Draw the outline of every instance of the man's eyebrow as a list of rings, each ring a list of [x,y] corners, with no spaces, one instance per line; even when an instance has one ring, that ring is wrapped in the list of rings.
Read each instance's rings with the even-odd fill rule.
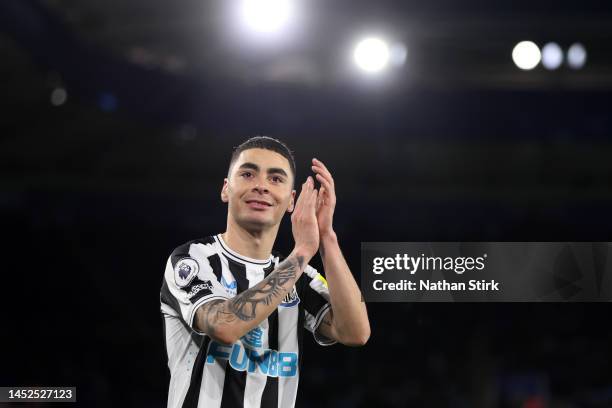
[[[288,177],[288,175],[284,169],[280,168],[269,168],[267,171],[268,174],[278,174]]]
[[[250,169],[257,171],[259,171],[259,166],[253,163],[249,162],[245,162],[239,166],[239,168]]]

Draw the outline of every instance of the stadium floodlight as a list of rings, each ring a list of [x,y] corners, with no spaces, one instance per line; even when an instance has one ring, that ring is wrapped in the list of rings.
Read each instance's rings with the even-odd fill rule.
[[[575,43],[570,46],[567,53],[567,61],[569,66],[573,69],[579,69],[583,68],[586,62],[587,58],[587,52],[584,46],[579,43]]]
[[[555,70],[560,67],[563,61],[563,52],[560,46],[557,43],[551,42],[545,45],[542,49],[542,64],[546,69],[551,70]]]
[[[250,29],[256,32],[263,33],[274,33],[279,31],[287,25],[293,17],[294,11],[294,5],[291,0],[242,0],[240,11],[243,23]]]
[[[354,61],[359,68],[367,72],[372,73],[378,72],[384,69],[389,62],[390,56],[389,46],[384,40],[374,37],[370,37],[362,40],[355,46],[353,56]]]
[[[520,41],[514,48],[512,52],[512,58],[514,62],[520,69],[525,70],[530,70],[536,67],[539,63],[541,59],[541,53],[537,45],[530,41]]]

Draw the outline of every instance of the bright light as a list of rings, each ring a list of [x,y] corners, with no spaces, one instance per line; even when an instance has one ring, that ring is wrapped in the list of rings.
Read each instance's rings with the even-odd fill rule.
[[[541,59],[541,54],[539,49],[537,45],[530,41],[522,41],[515,46],[512,52],[512,57],[514,62],[520,69],[527,70],[531,70],[537,66]]]
[[[289,22],[293,15],[293,5],[291,0],[242,0],[241,11],[243,21],[248,27],[257,32],[264,33],[270,33],[279,31]]]
[[[583,68],[586,62],[587,56],[587,52],[584,46],[580,43],[576,43],[571,45],[568,51],[567,56],[568,65],[574,69],[579,69]]]
[[[546,44],[542,49],[542,63],[545,68],[549,70],[554,70],[560,67],[563,61],[563,52],[561,48],[557,43],[552,42]]]
[[[63,88],[56,88],[52,91],[50,99],[52,105],[55,106],[60,106],[64,104],[66,102],[67,98],[67,93],[65,89]]]
[[[355,48],[353,56],[354,60],[358,67],[367,72],[376,72],[380,71],[386,67],[389,61],[390,55],[389,48],[386,42],[378,38],[368,38],[359,42]]]

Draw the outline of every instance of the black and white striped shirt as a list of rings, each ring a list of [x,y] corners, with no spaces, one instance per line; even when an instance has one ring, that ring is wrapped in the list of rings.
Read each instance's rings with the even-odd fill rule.
[[[304,273],[284,300],[270,316],[232,345],[221,344],[194,329],[195,309],[212,299],[228,299],[257,284],[283,260],[275,252],[266,260],[258,260],[245,257],[231,250],[219,235],[191,241],[176,248],[167,261],[161,292],[161,310],[164,324],[165,340],[171,376],[167,408],[226,408],[230,407],[261,408],[289,408],[295,405],[300,370],[303,327],[312,332],[316,341],[322,345],[329,345],[335,342],[322,336],[316,331],[325,314],[330,310],[329,297],[326,281],[314,268],[307,266]]]

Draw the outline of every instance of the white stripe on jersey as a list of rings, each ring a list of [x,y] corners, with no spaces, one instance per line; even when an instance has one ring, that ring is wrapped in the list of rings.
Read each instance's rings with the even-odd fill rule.
[[[220,408],[221,404],[224,386],[225,376],[225,372],[227,361],[220,361],[213,365],[206,364],[200,388],[198,407]]]
[[[327,288],[317,271],[309,266],[296,285],[298,297],[288,297],[277,309],[278,319],[270,320],[272,315],[258,326],[231,346],[221,345],[194,330],[193,323],[196,309],[201,305],[214,299],[226,299],[235,296],[240,291],[258,284],[281,260],[275,255],[266,260],[257,260],[245,257],[229,249],[220,236],[191,241],[176,248],[167,262],[161,296],[161,309],[165,323],[165,335],[171,379],[168,401],[168,408],[187,408],[187,401],[193,401],[193,408],[222,408],[238,406],[252,408],[293,407],[296,399],[299,375],[300,338],[304,327],[315,334],[315,339],[322,344],[321,339],[317,338],[316,329],[323,316],[329,309]],[[192,276],[185,275],[180,277],[181,287],[176,283],[175,266],[182,272],[180,263],[187,256],[197,262],[198,272]],[[192,376],[200,345],[204,339],[209,340],[207,352],[199,354],[203,367],[200,381],[197,375]],[[229,389],[235,390],[241,382],[240,378],[244,378],[244,385],[236,392],[240,392],[242,403],[230,404],[231,398],[239,395],[229,393]],[[272,329],[279,335],[276,339],[269,338]],[[262,399],[269,402],[271,398],[277,400],[262,406]],[[271,344],[278,344],[277,350],[272,350]],[[307,307],[316,316],[306,312]],[[194,378],[200,382],[191,384]],[[303,328],[298,326],[303,319]],[[191,260],[188,265],[196,266]]]
[[[279,319],[279,351],[285,352],[297,349],[299,344],[298,338],[298,334],[296,330],[291,330],[292,327],[297,327],[299,317],[297,313],[293,313],[290,308],[279,307],[278,313]],[[296,399],[299,374],[294,377],[285,377],[279,378],[279,407],[293,407]]]
[[[245,408],[260,408],[262,395],[264,391],[267,382],[268,376],[258,371],[252,375],[247,375],[243,401]],[[249,287],[253,287],[264,278],[264,271],[262,267],[255,270],[252,268],[247,268],[247,278],[249,281]],[[269,349],[269,333],[270,325],[268,319],[266,319],[258,326],[263,329],[262,344],[262,349],[264,350]],[[270,261],[267,266],[271,265]]]

